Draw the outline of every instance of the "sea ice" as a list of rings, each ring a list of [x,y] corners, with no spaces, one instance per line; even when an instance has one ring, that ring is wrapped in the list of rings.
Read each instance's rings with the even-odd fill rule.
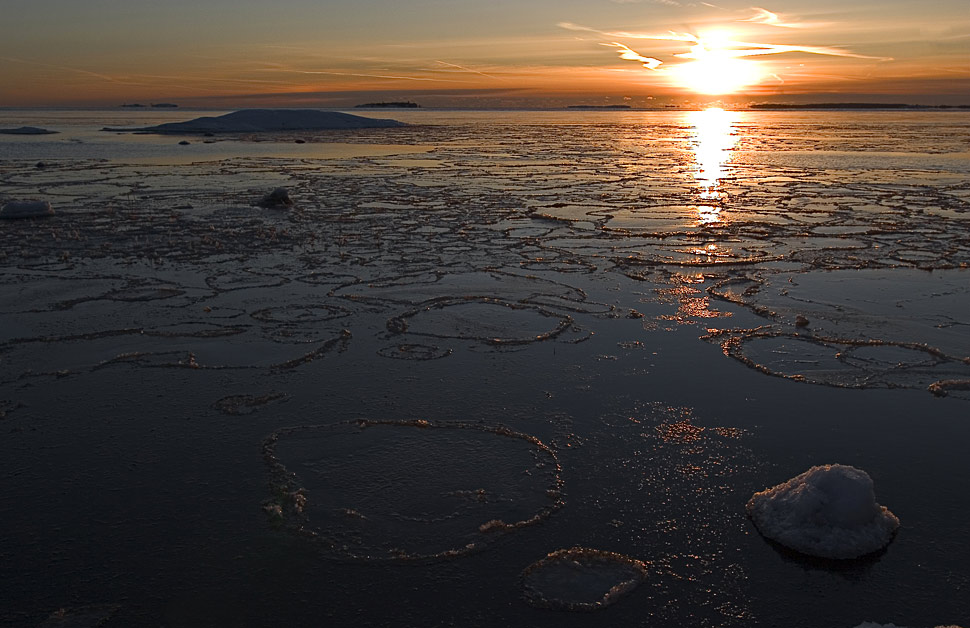
[[[898,626],[895,624],[881,624],[867,621],[862,623],[854,628],[907,628],[904,626]],[[936,626],[936,628],[961,628],[960,626],[952,625],[948,625],[942,626]]]
[[[388,119],[375,119],[337,112],[329,112],[314,110],[265,109],[239,110],[219,117],[201,117],[190,121],[167,123],[151,127],[132,129],[103,128],[107,131],[145,131],[157,133],[237,133],[348,129],[392,127],[405,126],[400,122]]]
[[[899,524],[897,517],[885,507],[876,504],[872,479],[866,472],[850,466],[836,464],[813,467],[807,471],[781,484],[753,495],[746,505],[746,510],[760,532],[766,537],[804,554],[831,559],[852,559],[877,551],[889,543]]]
[[[580,547],[555,551],[525,569],[522,576],[526,599],[535,606],[560,610],[583,611],[596,611],[612,604],[638,586],[648,574],[644,562],[616,553]]]
[[[11,201],[0,207],[0,218],[5,219],[29,218],[50,216],[54,213],[49,202],[45,201]]]
[[[102,625],[111,619],[121,607],[117,605],[91,605],[71,608],[61,608],[51,614],[38,628],[94,628]]]
[[[264,440],[264,458],[271,470],[272,497],[263,505],[272,524],[314,542],[328,554],[362,560],[419,560],[452,558],[480,550],[503,535],[540,523],[562,506],[560,467],[554,452],[537,438],[502,427],[488,427],[477,423],[361,420],[340,423],[283,428]]]

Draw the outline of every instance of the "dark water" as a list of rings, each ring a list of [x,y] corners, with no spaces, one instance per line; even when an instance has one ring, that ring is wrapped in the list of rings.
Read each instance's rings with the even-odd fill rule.
[[[866,620],[912,626],[969,622],[970,544],[967,540],[970,282],[970,117],[959,112],[885,113],[386,112],[414,126],[332,134],[232,138],[180,147],[177,138],[102,134],[100,126],[182,119],[187,112],[136,113],[7,111],[0,127],[28,124],[63,131],[40,139],[0,135],[0,199],[49,199],[57,214],[46,221],[0,221],[0,391],[3,626],[39,626],[60,608],[80,625],[151,626],[389,625],[394,626],[855,626]],[[836,565],[801,558],[763,540],[743,512],[748,496],[818,464],[838,462],[864,468],[903,527],[883,554]],[[543,609],[526,599],[522,571],[551,552],[577,546],[621,554],[646,565],[644,582],[595,614]],[[531,576],[585,602],[623,567]],[[297,206],[271,211],[254,205],[276,186],[287,186]]]

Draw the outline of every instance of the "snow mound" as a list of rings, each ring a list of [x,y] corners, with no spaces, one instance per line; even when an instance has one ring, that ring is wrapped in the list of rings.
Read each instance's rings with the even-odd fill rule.
[[[284,208],[293,206],[295,204],[290,197],[288,192],[289,191],[282,187],[278,187],[270,193],[266,194],[259,203],[259,206],[267,208]]]
[[[26,218],[45,217],[53,215],[54,213],[49,202],[45,201],[11,201],[0,207],[0,219],[13,219]]]
[[[375,119],[337,112],[328,112],[317,110],[278,109],[252,109],[238,111],[216,117],[201,117],[190,121],[167,123],[151,127],[136,129],[125,129],[105,128],[106,131],[147,131],[157,133],[240,133],[375,128],[404,126],[402,122],[386,119]]]
[[[784,483],[753,495],[746,505],[747,512],[762,535],[798,552],[827,559],[852,559],[877,551],[888,544],[899,526],[899,520],[892,512],[876,503],[872,479],[865,471],[849,466],[836,464],[816,466]]]

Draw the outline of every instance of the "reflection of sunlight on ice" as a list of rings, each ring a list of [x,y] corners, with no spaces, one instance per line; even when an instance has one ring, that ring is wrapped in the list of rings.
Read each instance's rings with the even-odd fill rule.
[[[723,165],[731,158],[731,153],[739,138],[734,132],[735,114],[718,108],[712,108],[688,114],[689,120],[693,126],[693,147],[696,165],[695,177],[701,189],[699,197],[708,203],[698,207],[698,218],[701,224],[708,224],[722,221],[721,210],[716,203],[721,199],[722,193],[719,189],[719,181],[724,175]]]
[[[697,207],[698,217],[701,224],[709,224],[718,222],[721,220],[720,215],[721,210],[719,207],[711,205],[701,205]]]

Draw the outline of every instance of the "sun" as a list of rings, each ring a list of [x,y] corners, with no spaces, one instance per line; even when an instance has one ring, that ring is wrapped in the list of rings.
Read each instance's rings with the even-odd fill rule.
[[[676,56],[692,61],[670,68],[669,72],[679,86],[701,94],[720,95],[736,93],[761,82],[765,75],[759,62],[743,58],[744,53],[736,48],[728,35],[723,32],[713,32],[697,38],[690,51]]]

